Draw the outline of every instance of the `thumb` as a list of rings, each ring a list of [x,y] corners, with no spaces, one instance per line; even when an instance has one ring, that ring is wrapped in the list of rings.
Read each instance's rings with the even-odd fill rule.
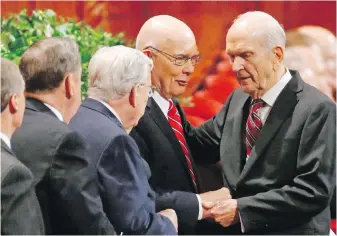
[[[216,203],[217,202],[212,202],[208,201],[206,202],[202,202],[203,209],[204,208],[209,209],[213,207]]]

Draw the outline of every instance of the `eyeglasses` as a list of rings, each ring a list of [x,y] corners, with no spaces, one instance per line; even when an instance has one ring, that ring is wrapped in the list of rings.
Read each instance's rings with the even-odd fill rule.
[[[201,56],[199,55],[195,55],[191,57],[185,56],[174,56],[160,50],[150,46],[146,48],[151,48],[165,56],[174,64],[178,66],[182,66],[190,59],[193,66],[194,66],[200,62]]]
[[[138,84],[138,86],[143,87],[147,87],[149,88],[148,97],[150,98],[152,97],[154,93],[157,89],[155,86],[151,85],[149,85],[141,83],[142,84]]]

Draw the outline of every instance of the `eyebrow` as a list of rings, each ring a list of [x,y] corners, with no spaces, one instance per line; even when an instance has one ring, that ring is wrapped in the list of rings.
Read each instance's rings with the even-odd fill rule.
[[[230,55],[231,54],[239,54],[250,53],[254,54],[254,52],[250,49],[239,49],[241,50],[234,51],[230,51],[226,50],[226,53]]]
[[[186,54],[174,54],[174,56],[181,56],[185,57],[189,57],[191,56],[189,56]],[[200,56],[200,55],[199,51],[197,54],[193,54],[191,57],[198,56]]]

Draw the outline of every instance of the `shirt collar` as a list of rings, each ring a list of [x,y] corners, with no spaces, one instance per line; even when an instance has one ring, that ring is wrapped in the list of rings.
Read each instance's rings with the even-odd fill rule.
[[[287,67],[285,73],[277,83],[264,94],[261,98],[268,106],[272,107],[274,104],[277,98],[287,84],[291,79],[292,77],[288,69]]]
[[[64,121],[63,118],[63,117],[60,111],[59,111],[54,107],[46,103],[43,104],[45,105],[56,115],[58,119],[62,122]]]
[[[123,123],[119,115],[118,114],[110,105],[103,101],[102,100],[90,97],[90,98],[98,101],[104,105],[107,109],[109,109],[110,112],[115,115],[118,120],[119,120],[122,125]]]
[[[155,91],[153,95],[153,98],[164,114],[166,118],[168,117],[169,103],[169,101],[164,98],[156,91]]]
[[[10,139],[7,135],[2,132],[0,132],[0,139],[4,141],[7,146],[11,149]]]

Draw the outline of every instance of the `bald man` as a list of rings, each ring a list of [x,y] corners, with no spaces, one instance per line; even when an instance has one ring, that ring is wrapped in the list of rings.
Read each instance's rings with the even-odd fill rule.
[[[185,116],[175,97],[183,94],[188,83],[189,78],[200,58],[199,52],[196,43],[195,37],[191,29],[183,22],[171,16],[165,15],[160,15],[151,18],[145,22],[141,28],[137,37],[136,48],[142,51],[153,60],[154,67],[151,73],[152,84],[158,89],[148,101],[144,116],[133,130],[131,135],[136,141],[143,157],[148,163],[152,172],[150,183],[156,192],[163,193],[174,191],[184,191],[188,197],[193,193],[193,197],[186,198],[180,200],[182,204],[187,204],[186,199],[189,199],[189,205],[193,203],[194,207],[190,207],[186,210],[194,214],[195,220],[199,220],[208,217],[207,212],[202,210],[202,202],[214,202],[217,200],[230,198],[227,187],[219,190],[197,195],[201,190],[197,173],[193,159],[183,133],[183,127],[186,122]],[[194,225],[184,223],[185,219],[177,211],[179,226],[179,234],[196,234]],[[211,231],[202,231],[203,235]]]
[[[226,39],[226,50],[231,60],[233,68],[241,87],[233,92],[226,102],[222,110],[214,117],[196,129],[189,128],[188,140],[194,156],[199,156],[210,163],[221,160],[224,174],[225,186],[229,187],[233,199],[219,202],[211,209],[211,213],[217,222],[226,229],[230,228],[237,233],[257,234],[290,234],[294,235],[307,234],[329,235],[330,215],[329,204],[336,181],[336,106],[328,97],[315,88],[305,83],[297,71],[289,70],[283,63],[286,38],[284,30],[273,17],[263,12],[247,12],[236,19],[228,32]]]

